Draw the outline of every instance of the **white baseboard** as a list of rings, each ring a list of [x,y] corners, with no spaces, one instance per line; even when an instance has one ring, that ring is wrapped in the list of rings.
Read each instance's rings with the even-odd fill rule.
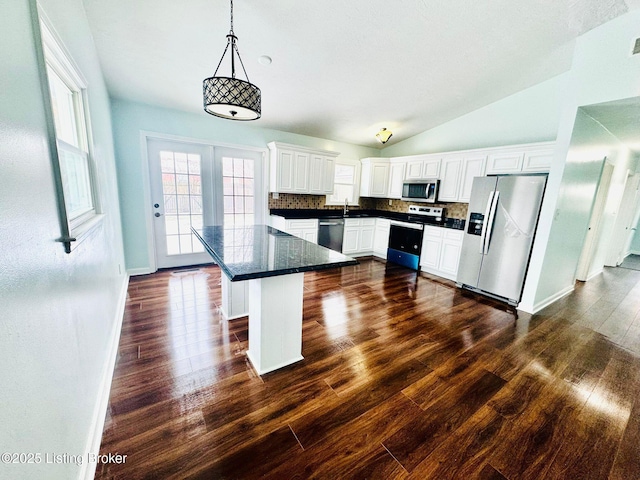
[[[85,460],[81,467],[79,475],[79,480],[92,480],[95,476],[97,463],[88,461],[90,454],[98,454],[100,448],[110,393],[111,386],[117,355],[126,302],[129,279],[127,274],[123,280],[115,315],[113,331],[109,340],[108,349],[109,358],[105,365],[102,373],[98,396],[93,415],[91,428],[88,437],[83,458]]]
[[[143,267],[141,268],[128,269],[126,273],[130,276],[146,275],[147,274],[155,273],[156,270],[154,270],[148,267]]]
[[[591,280],[597,276],[603,273],[603,269],[602,268],[590,274],[585,281],[586,282],[590,281]]]
[[[563,297],[569,294],[574,291],[574,287],[575,286],[571,285],[560,291],[533,305],[533,308],[528,308],[528,306],[522,306],[522,304],[518,305],[518,309],[527,313],[534,314],[558,300]]]
[[[629,254],[636,255],[640,255],[640,250],[631,250],[629,253]]]

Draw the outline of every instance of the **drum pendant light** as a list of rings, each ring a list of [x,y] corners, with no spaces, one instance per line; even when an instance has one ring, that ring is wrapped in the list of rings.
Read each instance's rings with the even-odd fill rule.
[[[234,34],[233,27],[233,0],[230,0],[231,9],[230,22],[230,31],[227,36],[227,44],[213,77],[203,80],[203,90],[204,110],[209,114],[226,119],[246,121],[261,118],[261,90],[250,82],[239,53],[237,45],[237,38]],[[216,76],[228,50],[231,50],[231,77]],[[235,58],[236,54],[247,81],[236,78],[235,65]]]

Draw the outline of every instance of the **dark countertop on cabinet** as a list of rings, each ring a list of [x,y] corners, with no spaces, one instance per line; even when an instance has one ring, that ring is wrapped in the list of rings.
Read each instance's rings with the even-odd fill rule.
[[[204,226],[200,231],[192,229],[207,251],[231,281],[238,281],[275,276],[354,265],[358,263],[355,259],[265,225],[255,225],[244,227]]]
[[[353,209],[344,215],[342,209],[271,209],[269,214],[283,217],[287,219],[334,218],[351,218],[376,217],[407,222],[410,223],[415,223],[459,230],[464,230],[465,219],[446,218],[443,222],[436,223],[428,221],[425,217],[406,213],[377,210]]]

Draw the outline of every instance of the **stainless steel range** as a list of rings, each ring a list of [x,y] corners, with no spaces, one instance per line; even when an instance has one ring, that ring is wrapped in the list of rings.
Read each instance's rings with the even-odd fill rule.
[[[424,224],[441,224],[444,217],[444,209],[437,207],[431,207],[416,205],[411,205],[409,208],[407,221],[391,220],[389,243],[387,253],[387,261],[399,264],[415,270],[419,270],[419,262],[424,226]]]

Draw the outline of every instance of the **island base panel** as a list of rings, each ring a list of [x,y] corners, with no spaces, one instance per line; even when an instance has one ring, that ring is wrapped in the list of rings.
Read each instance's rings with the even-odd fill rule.
[[[249,280],[249,346],[247,355],[257,372],[261,375],[302,360],[302,318],[304,273],[293,274]]]
[[[228,279],[226,275],[222,274],[221,277],[222,297],[221,312],[225,319],[231,320],[249,315],[249,290],[248,281],[232,282]]]

